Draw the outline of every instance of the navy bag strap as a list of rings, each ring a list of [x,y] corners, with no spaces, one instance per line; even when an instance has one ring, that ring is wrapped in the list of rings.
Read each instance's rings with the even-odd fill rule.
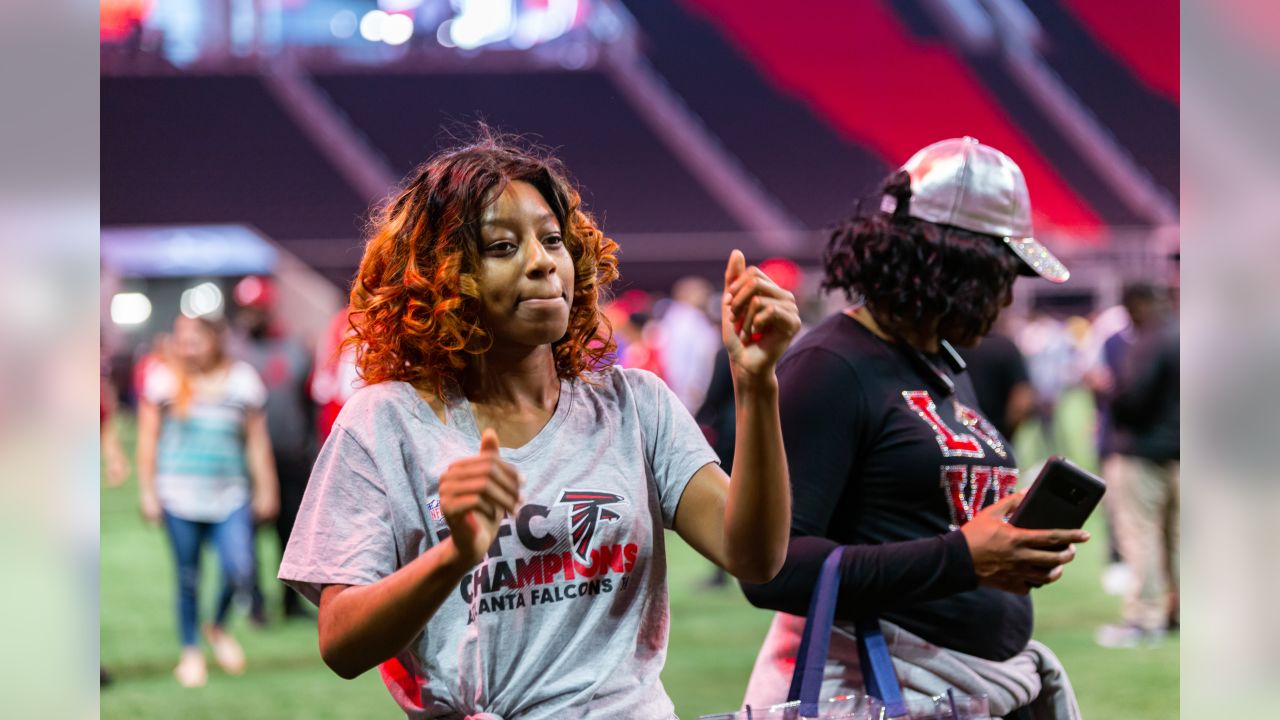
[[[844,548],[840,547],[832,551],[824,561],[811,601],[797,656],[791,684],[787,697],[788,702],[800,700],[800,715],[811,717],[816,716],[842,572],[841,562]],[[876,618],[870,616],[855,623],[862,671],[868,694],[881,700],[886,706],[889,718],[906,716],[906,708],[888,649]]]
[[[878,619],[873,617],[859,619],[855,624],[861,668],[868,694],[881,700],[885,704],[889,718],[906,717],[907,711],[900,685]]]

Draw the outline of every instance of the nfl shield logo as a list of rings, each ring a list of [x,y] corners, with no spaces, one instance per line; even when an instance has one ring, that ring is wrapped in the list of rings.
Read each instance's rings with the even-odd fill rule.
[[[429,500],[428,506],[429,514],[432,521],[438,522],[443,520],[443,515],[440,506],[440,502],[438,499]]]

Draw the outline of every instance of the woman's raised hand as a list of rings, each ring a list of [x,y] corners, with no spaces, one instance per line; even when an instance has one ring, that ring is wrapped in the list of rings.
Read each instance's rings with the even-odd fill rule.
[[[479,454],[455,462],[446,469],[439,482],[439,493],[442,512],[450,529],[451,538],[462,560],[469,566],[480,562],[496,537],[499,525],[505,514],[514,512],[520,501],[521,478],[515,468],[500,458],[498,437],[494,430],[488,428],[483,432]]]
[[[722,338],[737,378],[744,374],[750,377],[762,376],[771,372],[801,326],[794,295],[776,284],[757,266],[747,267],[742,251],[732,250],[725,272],[725,289],[722,299],[721,312]]]

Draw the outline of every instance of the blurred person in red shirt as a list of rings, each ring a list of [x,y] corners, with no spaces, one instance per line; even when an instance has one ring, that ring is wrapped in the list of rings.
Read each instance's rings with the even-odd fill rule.
[[[316,346],[314,357],[314,369],[310,384],[310,396],[316,407],[316,429],[318,445],[323,445],[328,436],[341,408],[361,384],[355,360],[355,350],[344,342],[351,333],[349,307],[344,307],[333,316],[327,329]]]

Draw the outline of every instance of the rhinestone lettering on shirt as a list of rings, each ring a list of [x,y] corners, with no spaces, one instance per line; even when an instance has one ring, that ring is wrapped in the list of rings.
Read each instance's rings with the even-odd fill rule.
[[[941,486],[948,500],[947,504],[951,520],[951,529],[960,528],[985,507],[1004,498],[1013,492],[1019,476],[1017,468],[979,465],[944,465],[941,469]]]
[[[942,419],[932,398],[927,391],[903,391],[902,395],[908,406],[925,422],[934,430],[935,438],[944,457],[985,458],[985,452],[975,437],[968,433],[952,431]]]
[[[955,419],[971,432],[981,438],[1001,459],[1007,459],[1008,455],[1007,451],[996,428],[984,417],[976,411],[956,401],[955,406]]]

